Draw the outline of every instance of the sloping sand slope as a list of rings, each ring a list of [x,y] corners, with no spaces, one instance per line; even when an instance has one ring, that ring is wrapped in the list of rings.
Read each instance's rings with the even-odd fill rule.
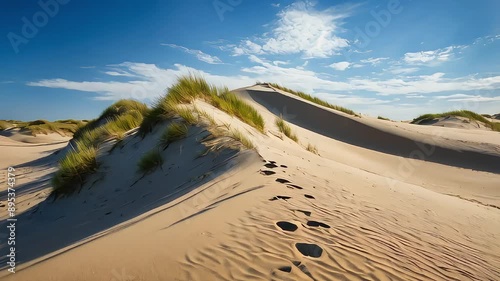
[[[436,126],[453,128],[470,129],[491,130],[492,128],[486,127],[484,123],[474,120],[470,120],[467,118],[456,116],[449,116],[445,117],[437,118],[430,120],[424,120],[418,123],[421,125],[429,125]]]
[[[198,151],[204,148],[199,142],[206,132],[192,128],[187,139],[173,144],[162,153],[166,160],[161,169],[143,178],[135,172],[137,159],[154,145],[162,126],[143,140],[133,135],[128,137],[122,147],[102,154],[103,165],[77,196],[54,202],[45,201],[19,217],[19,224],[26,230],[19,234],[19,257],[23,262],[15,275],[0,273],[2,280],[469,280],[500,280],[500,209],[486,205],[500,206],[498,137],[492,132],[479,137],[459,129],[433,128],[346,116],[269,89],[256,87],[237,91],[261,112],[266,122],[266,135],[203,102],[197,101],[195,106],[206,111],[224,126],[246,132],[257,149],[241,152],[226,150],[200,157]],[[299,138],[299,144],[281,136],[274,124],[275,117],[282,114]],[[413,151],[424,153],[426,161],[408,159]],[[307,143],[317,146],[319,155],[305,150]],[[430,128],[443,130],[438,135]]]

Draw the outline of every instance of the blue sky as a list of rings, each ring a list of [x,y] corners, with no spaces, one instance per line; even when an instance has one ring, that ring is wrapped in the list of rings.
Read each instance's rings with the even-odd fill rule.
[[[372,116],[380,115],[399,120],[411,119],[423,113],[462,109],[468,109],[483,113],[500,113],[500,17],[496,16],[500,8],[500,2],[495,0],[471,1],[450,0],[436,1],[395,0],[371,1],[261,1],[235,0],[147,1],[86,1],[64,0],[20,1],[9,0],[0,2],[0,33],[4,35],[0,41],[0,119],[93,119],[108,105],[119,98],[134,98],[150,103],[164,92],[181,74],[198,73],[214,84],[236,88],[251,85],[258,81],[269,81],[307,92],[332,102]]]

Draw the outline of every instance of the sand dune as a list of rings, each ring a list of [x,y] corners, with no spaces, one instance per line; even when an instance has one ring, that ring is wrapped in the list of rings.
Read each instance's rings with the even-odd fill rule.
[[[497,186],[500,181],[500,139],[496,132],[478,131],[479,136],[462,129],[418,126],[350,116],[318,106],[285,93],[262,87],[252,87],[235,91],[260,111],[266,122],[266,134],[262,134],[250,126],[202,101],[195,101],[196,107],[209,113],[219,124],[245,132],[256,146],[255,150],[240,151],[225,149],[200,157],[204,147],[200,142],[209,132],[201,128],[191,128],[187,138],[173,144],[161,153],[166,160],[161,169],[143,177],[135,172],[137,160],[154,145],[160,133],[159,128],[143,139],[132,132],[117,149],[110,151],[114,143],[110,141],[101,151],[101,166],[76,196],[55,201],[49,197],[19,215],[19,251],[20,267],[15,275],[0,273],[3,280],[500,280],[500,191]],[[281,135],[273,122],[281,114],[299,138],[299,144]],[[306,151],[307,144],[316,145],[319,155]],[[424,159],[409,159],[418,152],[424,155]],[[1,243],[0,251],[4,252],[7,246]],[[31,185],[41,181],[33,178]],[[51,161],[46,167],[55,167]]]
[[[477,121],[468,119],[463,117],[453,116],[444,117],[438,118],[432,120],[428,120],[420,122],[419,125],[430,125],[435,126],[455,128],[468,129],[472,129],[491,130],[490,128],[486,127],[484,123]]]
[[[433,139],[429,140],[425,138],[413,138],[392,132],[385,131],[379,127],[370,126],[358,118],[325,108],[321,109],[317,105],[305,102],[292,96],[280,93],[254,90],[247,90],[248,95],[257,102],[263,105],[271,112],[278,110],[281,114],[286,109],[286,115],[293,116],[285,119],[291,123],[314,132],[352,145],[402,157],[411,157],[416,150],[422,152],[415,157],[423,156],[423,160],[475,170],[500,173],[500,154],[491,155],[474,151],[464,146],[453,144],[449,142],[438,142]],[[433,145],[432,153],[421,153],[431,149]]]

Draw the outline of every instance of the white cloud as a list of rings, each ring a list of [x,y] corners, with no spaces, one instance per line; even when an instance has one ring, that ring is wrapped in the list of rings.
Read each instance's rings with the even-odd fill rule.
[[[388,57],[380,57],[378,58],[372,58],[364,59],[360,61],[361,63],[370,64],[374,66],[381,63],[382,62],[389,59]]]
[[[330,94],[332,93],[317,93],[314,95],[333,104],[352,105],[364,105],[369,104],[373,105],[378,104],[385,104],[393,102],[392,100],[383,100],[375,98],[365,97],[354,95]]]
[[[79,68],[86,69],[93,69],[96,67],[94,66],[82,66]]]
[[[112,76],[117,76],[132,77],[133,77],[137,76],[126,71],[122,71],[118,69],[115,69],[115,71],[109,71],[103,72],[106,74]]]
[[[343,62],[334,63],[328,66],[334,69],[339,71],[343,71],[347,69],[352,64],[346,61],[341,61]]]
[[[425,95],[432,99],[432,94],[439,93],[442,97],[448,92],[453,95],[457,91],[467,94],[474,90],[474,94],[466,96],[453,96],[447,99],[440,99],[444,102],[432,109],[425,107],[430,112],[440,110],[446,110],[449,105],[448,101],[477,101],[481,102],[480,110],[493,109],[493,105],[499,105],[500,76],[483,77],[471,76],[448,78],[444,73],[388,79],[369,79],[362,77],[349,78],[342,81],[331,80],[328,76],[298,67],[287,67],[252,55],[248,56],[253,66],[241,68],[242,75],[222,76],[201,71],[179,64],[167,69],[160,68],[153,64],[137,63],[128,62],[112,66],[120,73],[129,73],[133,75],[127,82],[111,80],[114,76],[108,76],[110,80],[106,81],[74,81],[58,78],[29,82],[28,86],[33,86],[68,89],[72,90],[97,93],[99,99],[107,99],[134,98],[142,100],[151,100],[165,93],[165,89],[174,84],[178,76],[195,73],[204,77],[210,82],[220,86],[225,85],[232,89],[252,85],[256,81],[277,82],[285,86],[315,95],[319,95],[335,103],[342,105],[352,104],[354,109],[363,113],[383,114],[385,108],[391,108],[398,112],[389,117],[411,118],[413,112],[422,113],[422,104],[416,106],[410,111],[400,110],[395,99],[390,100],[394,105],[388,105],[388,99],[377,98],[372,95],[404,95],[410,98],[420,98]],[[492,96],[488,97],[478,96],[476,91],[491,90]]]
[[[455,57],[456,53],[460,53],[466,46],[450,46],[445,48],[428,51],[412,52],[405,53],[403,60],[405,63],[413,65],[427,65],[432,66],[440,64],[440,63],[448,61]]]
[[[242,41],[238,46],[233,47],[233,55],[254,54],[301,54],[306,58],[322,58],[329,57],[337,53],[341,49],[347,47],[349,44],[347,40],[338,36],[340,21],[350,15],[346,12],[341,12],[332,8],[321,11],[315,9],[314,4],[310,2],[297,2],[287,7],[277,14],[278,19],[273,25],[271,32],[265,34],[253,41],[247,40]]]
[[[189,49],[185,47],[173,44],[162,44],[160,45],[167,46],[173,48],[179,49],[185,52],[186,53],[196,56],[198,60],[211,64],[220,64],[224,63],[216,56],[213,56],[205,53],[199,50]]]
[[[116,100],[124,98],[133,98],[141,100],[153,100],[157,97],[165,93],[165,90],[175,82],[179,76],[191,74],[197,74],[203,76],[210,82],[220,86],[227,86],[231,88],[236,88],[253,84],[255,80],[248,77],[239,75],[233,76],[222,76],[214,75],[192,68],[183,65],[175,64],[173,69],[162,69],[153,64],[125,62],[114,66],[124,72],[128,72],[134,75],[135,79],[124,82],[112,81],[101,82],[93,81],[71,81],[59,78],[55,79],[46,79],[27,83],[28,86],[33,86],[66,89],[87,92],[98,93],[96,99],[105,100]]]
[[[421,95],[407,95],[406,98],[411,99],[418,99],[425,98],[425,96]]]
[[[446,100],[452,102],[483,102],[500,101],[500,96],[488,97],[483,96],[479,95],[456,94],[455,94],[451,94],[453,95],[442,95],[434,97],[435,99],[442,100]]]
[[[281,65],[288,65],[289,63],[288,61],[284,62],[286,61],[281,61],[277,60],[272,62],[274,63],[273,64],[278,66]]]
[[[408,74],[416,72],[420,69],[416,67],[394,67],[389,69],[390,72],[396,75],[404,74]]]

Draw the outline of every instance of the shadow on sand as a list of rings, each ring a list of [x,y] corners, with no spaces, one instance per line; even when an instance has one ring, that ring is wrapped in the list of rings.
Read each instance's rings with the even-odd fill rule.
[[[206,148],[194,137],[186,140],[181,144],[173,144],[167,149],[165,159],[170,159],[163,164],[162,168],[144,178],[133,172],[122,170],[119,164],[113,166],[103,163],[96,174],[90,176],[79,192],[68,197],[56,199],[52,194],[39,204],[16,216],[16,267],[28,262],[36,264],[43,261],[42,257],[50,258],[80,246],[102,236],[122,229],[138,222],[137,217],[147,213],[147,217],[168,209],[177,207],[180,202],[167,205],[161,209],[157,208],[175,200],[215,178],[222,173],[228,171],[228,164],[241,155],[237,150],[225,149],[199,157],[200,150]],[[0,258],[1,268],[6,269],[7,255],[11,246],[7,245],[6,226],[9,222],[4,220],[0,222],[1,233]],[[136,170],[136,159],[131,159],[130,155],[136,152],[121,152],[117,148],[110,157],[123,164],[125,159],[135,164],[125,163],[125,167]],[[44,178],[39,181],[15,188],[20,192],[26,192],[41,185],[46,186],[48,178]],[[24,165],[46,165],[60,155],[52,154],[44,158]],[[178,209],[182,217],[191,215],[184,205]],[[182,150],[182,145],[191,147],[192,151]],[[208,132],[195,132],[200,138]],[[139,147],[139,141],[131,146]],[[179,158],[179,149],[184,152]],[[156,208],[154,213],[148,212]],[[137,153],[137,158],[142,154]]]
[[[460,151],[434,145],[430,142],[426,143],[416,141],[371,127],[355,120],[319,107],[276,92],[265,91],[247,90],[249,96],[275,114],[283,114],[286,121],[328,137],[353,145],[385,153],[408,158],[417,156],[423,156],[423,160],[452,166],[500,174],[500,156],[496,156],[477,152],[464,150]],[[278,109],[282,109],[287,112],[274,112]],[[296,116],[290,119],[286,116]]]

